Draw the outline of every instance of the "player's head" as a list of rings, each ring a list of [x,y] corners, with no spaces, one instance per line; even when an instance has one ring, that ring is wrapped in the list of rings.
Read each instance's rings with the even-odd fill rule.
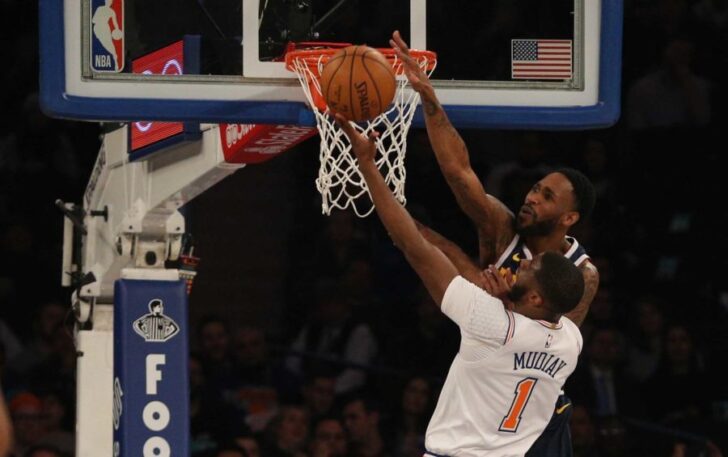
[[[547,175],[535,184],[528,193],[515,219],[516,231],[523,236],[546,236],[556,231],[567,232],[569,228],[581,220],[586,220],[593,209],[595,202],[595,192],[592,182],[582,173],[572,168],[561,168]]]
[[[163,314],[163,304],[162,300],[158,299],[153,299],[149,304],[149,308],[151,313],[158,315]]]
[[[515,304],[514,310],[528,317],[549,320],[557,320],[561,315],[570,311],[578,304],[582,297],[584,290],[584,282],[582,273],[571,261],[562,255],[554,252],[545,252],[537,256],[532,260],[525,259],[521,261],[517,274],[517,279],[511,290],[509,297]]]

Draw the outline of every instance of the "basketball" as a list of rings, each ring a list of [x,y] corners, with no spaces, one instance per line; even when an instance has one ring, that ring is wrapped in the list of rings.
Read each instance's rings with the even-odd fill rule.
[[[350,46],[337,51],[324,66],[321,76],[321,89],[324,99],[331,110],[341,114],[346,118],[357,122],[371,119],[385,111],[392,101],[396,90],[396,82],[394,72],[389,62],[378,50],[365,46]]]

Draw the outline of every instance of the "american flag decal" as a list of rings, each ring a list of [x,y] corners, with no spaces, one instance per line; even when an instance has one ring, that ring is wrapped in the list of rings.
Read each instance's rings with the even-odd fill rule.
[[[524,39],[513,39],[512,44],[512,79],[568,80],[572,78],[572,40]]]

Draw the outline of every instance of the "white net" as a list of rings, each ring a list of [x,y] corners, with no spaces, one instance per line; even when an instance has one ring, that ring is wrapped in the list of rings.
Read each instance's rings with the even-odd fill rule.
[[[320,166],[316,186],[322,197],[322,212],[328,216],[334,208],[345,209],[351,207],[357,216],[366,218],[374,209],[365,181],[359,172],[356,159],[351,151],[351,145],[345,133],[340,129],[322,101],[319,76],[329,56],[321,54],[312,63],[310,55],[293,58],[290,62],[292,68],[297,74],[305,94],[314,111],[320,136]],[[401,63],[392,52],[388,56],[397,76],[397,89],[392,104],[387,111],[372,119],[359,124],[352,122],[356,129],[366,135],[373,130],[380,132],[376,162],[396,199],[405,205],[406,201],[404,190],[406,174],[404,162],[407,145],[407,136],[420,95],[409,87],[407,79],[402,73]],[[436,62],[433,52],[413,51],[412,55],[429,75],[434,69]]]

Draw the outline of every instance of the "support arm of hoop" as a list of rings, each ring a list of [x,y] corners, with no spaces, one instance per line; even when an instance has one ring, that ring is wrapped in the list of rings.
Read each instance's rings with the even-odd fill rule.
[[[175,257],[178,243],[185,231],[185,221],[179,209],[193,198],[243,166],[225,161],[220,142],[219,126],[215,125],[202,125],[202,137],[199,141],[185,142],[160,151],[144,160],[130,161],[128,153],[128,131],[126,126],[106,134],[84,196],[84,222],[87,232],[83,242],[82,273],[93,273],[97,281],[80,289],[78,295],[88,298],[92,297],[104,303],[111,303],[113,284],[123,268],[137,266],[162,268],[166,259]],[[92,216],[100,208],[108,208],[107,218]]]

